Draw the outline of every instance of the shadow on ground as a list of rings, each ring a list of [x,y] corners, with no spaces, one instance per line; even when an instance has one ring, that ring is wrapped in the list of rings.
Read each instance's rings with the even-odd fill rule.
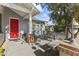
[[[38,46],[42,49],[37,49],[37,51],[35,46],[34,46],[31,48],[35,50],[34,53],[36,56],[52,56],[52,54],[50,50],[53,48],[47,45],[49,44],[44,44],[46,45],[40,45]],[[43,49],[45,51],[40,50]]]
[[[36,56],[51,56],[49,53],[41,51],[39,48],[38,50],[37,50],[34,52]]]

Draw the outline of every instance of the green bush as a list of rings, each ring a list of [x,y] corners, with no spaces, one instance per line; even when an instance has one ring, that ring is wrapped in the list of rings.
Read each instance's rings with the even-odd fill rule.
[[[59,52],[57,48],[53,48],[55,49],[52,49],[52,55],[55,56],[59,56]]]
[[[3,56],[4,55],[4,51],[5,51],[1,46],[0,49],[0,56]]]
[[[52,48],[48,51],[51,55],[52,56],[59,56],[59,52],[57,48],[58,47],[54,48],[52,50]]]
[[[60,32],[65,31],[65,26],[64,26],[56,25],[58,26],[54,26],[54,31],[56,32]]]

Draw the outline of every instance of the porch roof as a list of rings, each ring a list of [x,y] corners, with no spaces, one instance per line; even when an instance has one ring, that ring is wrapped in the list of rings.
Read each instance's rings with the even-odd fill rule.
[[[28,3],[0,3],[1,6],[8,7],[9,8],[21,16],[25,18],[28,18],[30,16],[28,14],[31,12],[33,17],[35,15],[39,12],[33,5],[34,4]],[[33,10],[31,9],[33,8]],[[32,10],[32,12],[30,11]]]
[[[0,3],[0,5],[13,9],[20,11],[27,13],[31,12],[27,9],[19,6],[12,3],[11,4],[9,3]]]

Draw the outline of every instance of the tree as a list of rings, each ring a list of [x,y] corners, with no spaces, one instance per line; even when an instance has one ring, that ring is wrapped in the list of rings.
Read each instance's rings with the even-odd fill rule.
[[[55,31],[64,31],[66,27],[72,20],[72,18],[76,18],[75,19],[79,24],[79,4],[70,3],[37,3],[37,6],[39,4],[43,7],[41,8],[44,8],[46,4],[47,5],[50,7],[48,8],[50,12],[51,11],[53,12],[49,15],[50,19],[51,20],[58,25],[55,26]]]
[[[73,17],[76,18],[76,19],[79,23],[79,12],[78,14],[79,10],[79,5],[77,4],[65,3],[67,4],[61,3],[62,4],[58,3],[50,3],[52,4],[48,4],[49,8],[52,12],[50,15],[50,17],[52,21],[57,23],[57,25],[55,27],[56,30],[59,31],[64,31],[65,27],[71,22]]]
[[[62,4],[55,3],[51,4],[53,3],[49,4],[48,3],[50,10],[54,11],[50,14],[50,17],[52,21],[57,23],[57,25],[55,27],[57,31],[64,31],[64,26],[65,28],[68,23],[69,25],[69,21],[70,23],[73,16],[72,4],[66,4],[60,3]],[[58,28],[58,29],[57,30],[57,28]]]
[[[79,4],[76,4],[73,6],[74,10],[74,15],[76,19],[76,20],[79,24]]]

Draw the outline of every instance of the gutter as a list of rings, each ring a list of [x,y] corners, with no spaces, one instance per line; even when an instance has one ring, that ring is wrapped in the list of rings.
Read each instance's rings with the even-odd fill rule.
[[[40,12],[32,3],[31,4],[35,9],[38,13]]]

